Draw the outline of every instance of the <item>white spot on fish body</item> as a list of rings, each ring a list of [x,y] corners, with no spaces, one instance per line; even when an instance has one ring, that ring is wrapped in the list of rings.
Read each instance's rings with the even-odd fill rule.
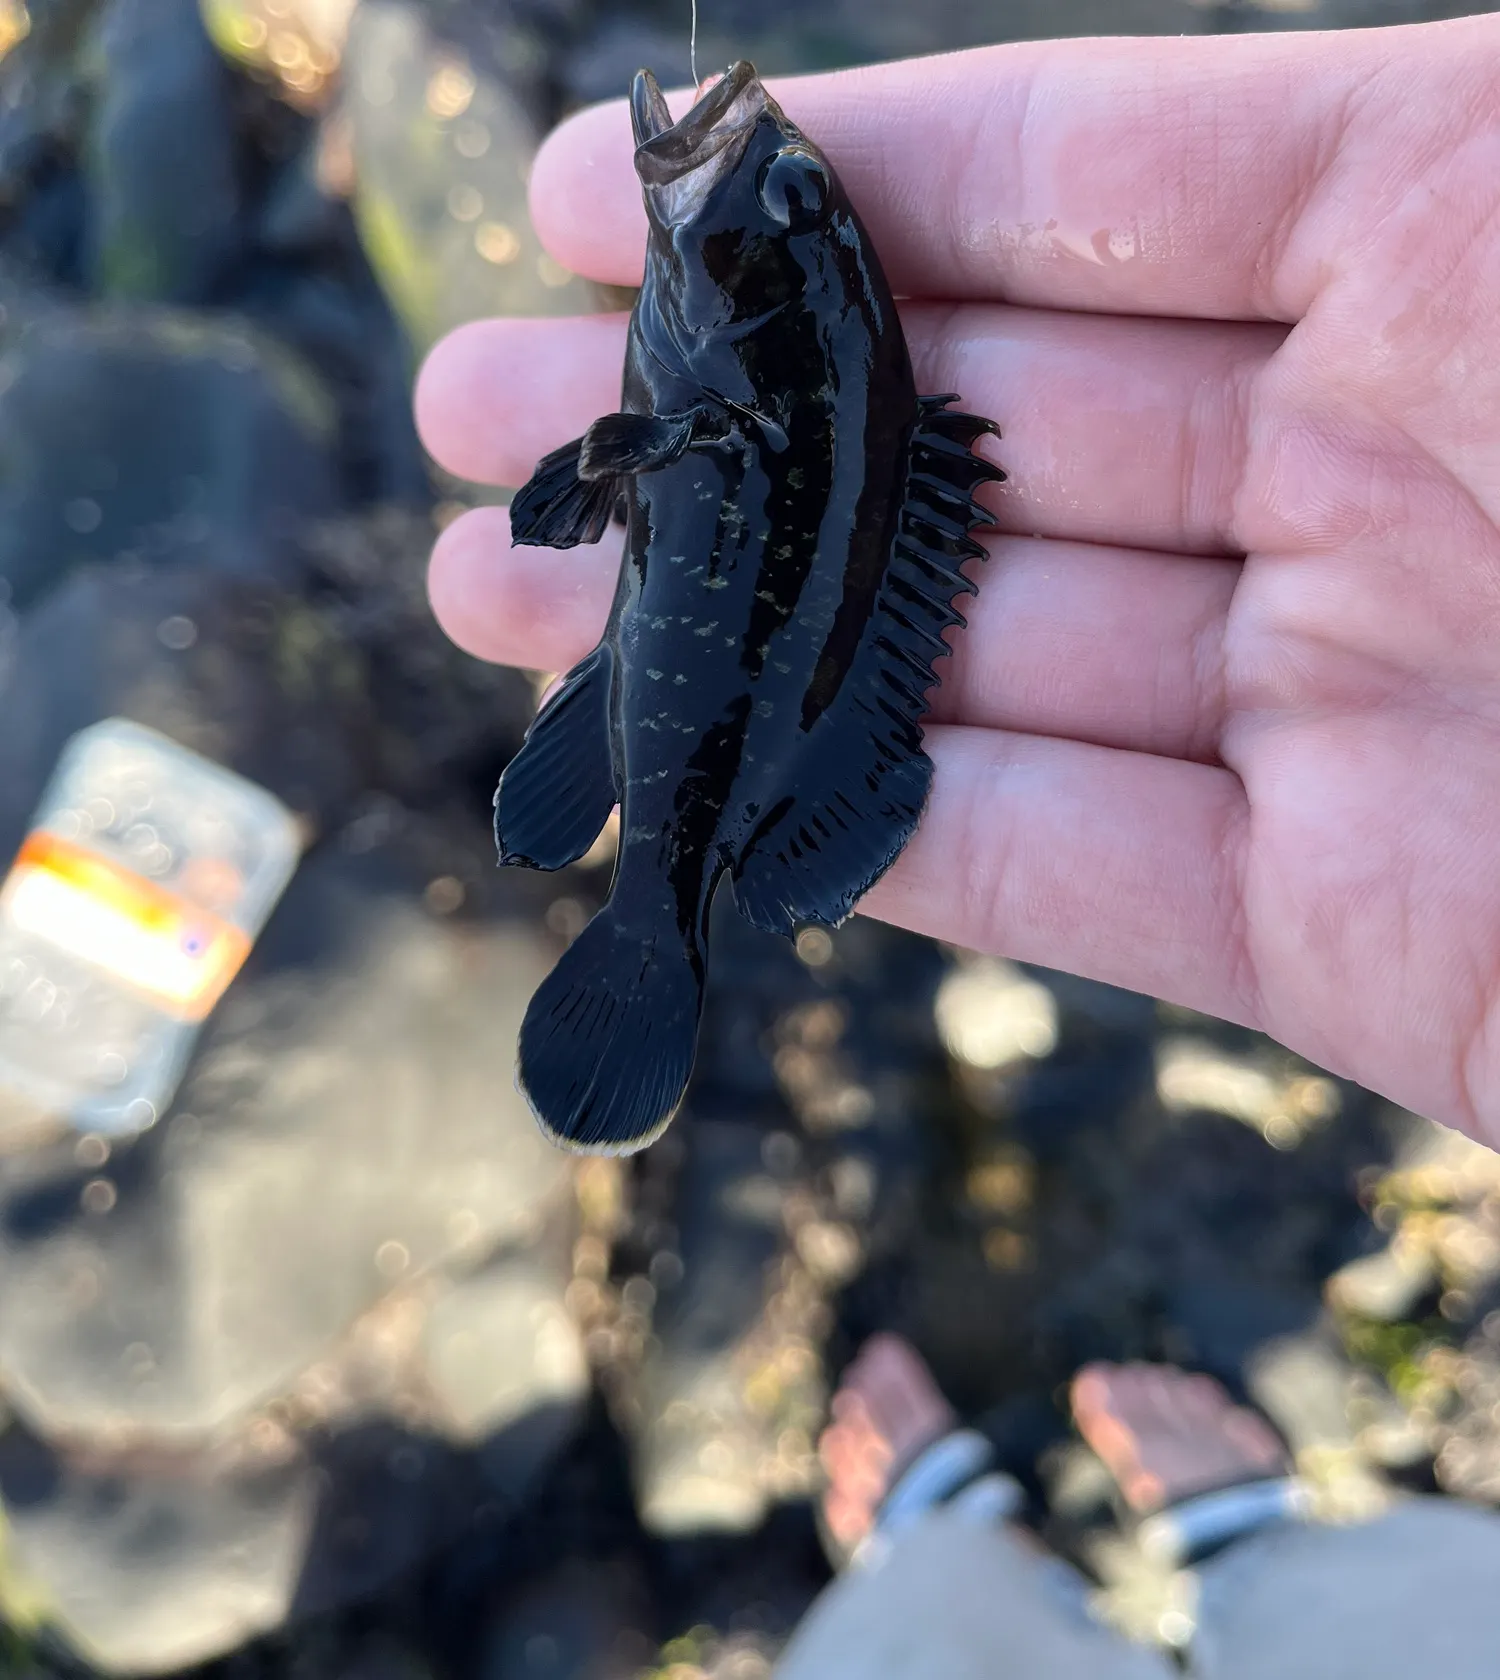
[[[646,673],[649,678],[653,680],[659,680],[663,677],[663,672],[657,669],[648,668]]]

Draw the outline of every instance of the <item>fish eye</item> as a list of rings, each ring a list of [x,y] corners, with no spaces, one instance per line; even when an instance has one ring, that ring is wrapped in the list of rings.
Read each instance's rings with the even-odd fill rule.
[[[831,195],[831,181],[827,168],[819,157],[805,146],[791,145],[778,150],[765,160],[758,173],[756,187],[758,196],[767,215],[774,221],[793,231],[815,222],[821,215]]]

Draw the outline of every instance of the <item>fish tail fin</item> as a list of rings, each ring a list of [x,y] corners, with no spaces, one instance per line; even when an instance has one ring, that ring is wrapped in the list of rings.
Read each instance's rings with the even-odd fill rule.
[[[662,1132],[679,1105],[693,1067],[705,969],[702,939],[695,928],[683,933],[672,916],[644,929],[621,918],[612,902],[599,912],[570,946],[532,1000],[521,1030],[518,1081],[544,1130],[560,1145],[584,1153],[628,1154],[647,1146]]]

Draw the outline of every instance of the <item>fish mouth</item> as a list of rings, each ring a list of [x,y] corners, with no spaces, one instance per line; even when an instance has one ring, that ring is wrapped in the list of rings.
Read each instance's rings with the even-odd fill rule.
[[[651,206],[665,226],[675,226],[689,221],[715,185],[733,172],[761,115],[774,108],[751,63],[742,60],[733,65],[678,123],[673,124],[662,90],[649,70],[638,71],[632,88],[631,105],[636,146],[635,165]]]

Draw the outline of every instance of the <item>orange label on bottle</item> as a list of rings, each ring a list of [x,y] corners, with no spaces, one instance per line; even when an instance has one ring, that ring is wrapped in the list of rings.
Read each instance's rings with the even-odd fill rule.
[[[243,930],[110,858],[40,829],[27,837],[0,894],[0,911],[17,930],[46,941],[151,996],[161,1008],[183,1020],[200,1021],[208,1015],[248,956],[252,941]]]

